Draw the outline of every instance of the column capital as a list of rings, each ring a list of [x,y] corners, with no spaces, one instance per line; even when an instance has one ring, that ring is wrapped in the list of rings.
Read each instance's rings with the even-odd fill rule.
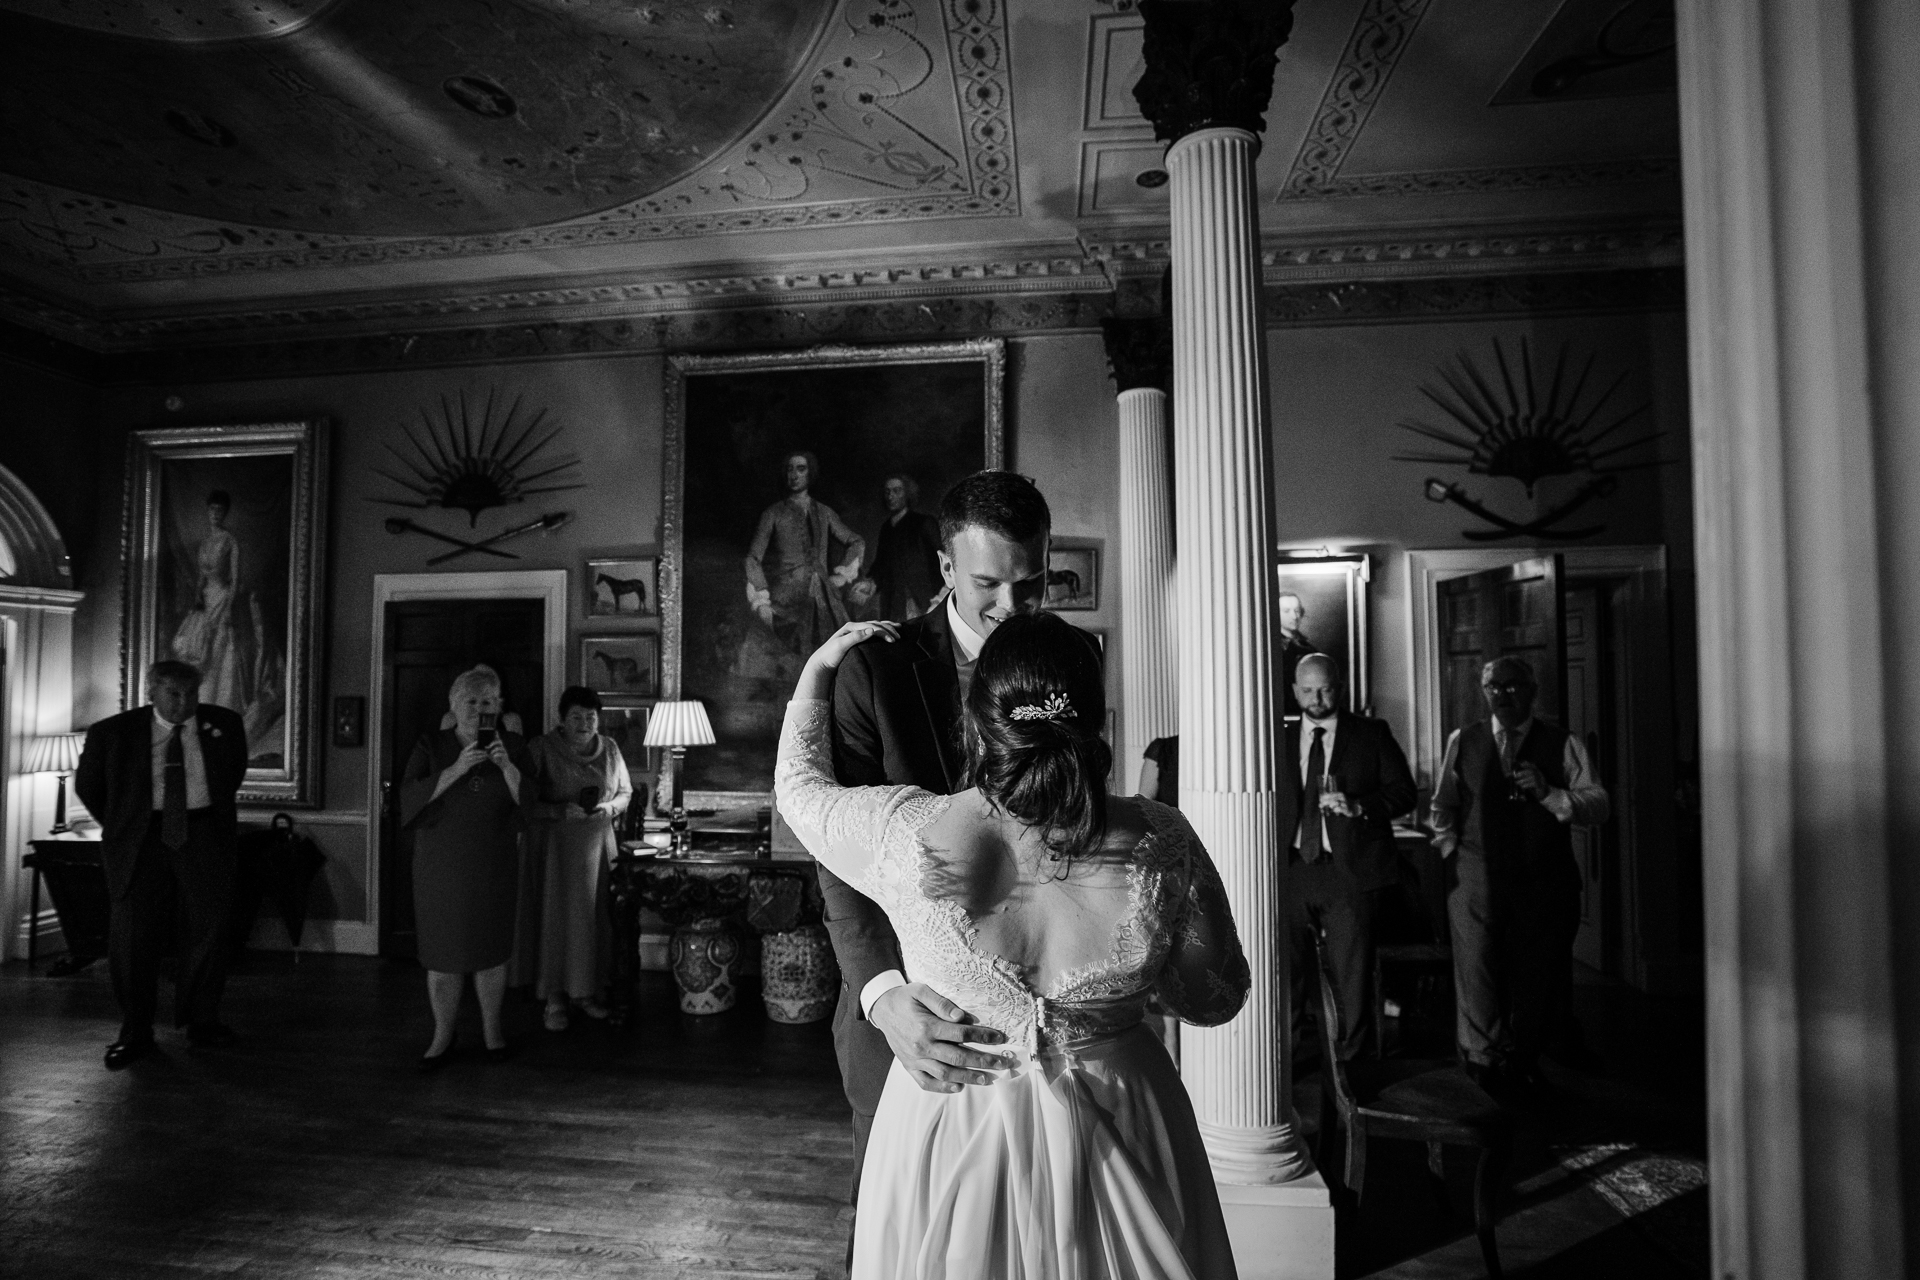
[[[1118,393],[1146,387],[1172,393],[1173,355],[1171,327],[1165,317],[1110,318],[1101,321],[1109,369]]]
[[[1218,127],[1240,128],[1257,135],[1265,129],[1264,112],[1271,97],[1278,49],[1291,31],[1293,0],[1142,0],[1138,8],[1145,21],[1144,55],[1146,70],[1132,91],[1143,113],[1154,125],[1156,138],[1172,143],[1197,130]]]

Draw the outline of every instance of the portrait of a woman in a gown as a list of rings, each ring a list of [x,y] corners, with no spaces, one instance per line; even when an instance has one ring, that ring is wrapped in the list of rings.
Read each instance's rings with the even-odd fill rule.
[[[259,520],[239,520],[232,489],[207,489],[198,529],[188,526],[184,510],[177,513],[174,574],[179,612],[171,630],[161,632],[174,657],[198,667],[202,674],[201,700],[239,712],[247,728],[250,758],[256,765],[277,766],[285,750],[285,663],[283,643],[269,622],[283,605],[262,598],[276,584],[274,573],[284,574],[284,547],[259,545]]]
[[[201,700],[243,713],[248,703],[245,668],[233,618],[241,567],[239,542],[226,526],[232,507],[231,495],[222,489],[208,493],[206,511],[208,531],[198,550],[199,605],[184,616],[173,635],[174,656],[197,667],[202,673]]]

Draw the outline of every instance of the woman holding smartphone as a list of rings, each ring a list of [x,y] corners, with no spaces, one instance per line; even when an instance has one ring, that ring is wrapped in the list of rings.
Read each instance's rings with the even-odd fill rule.
[[[602,1000],[611,957],[608,873],[618,850],[614,821],[628,808],[633,791],[627,767],[614,741],[599,732],[600,698],[590,688],[575,686],[562,691],[558,725],[529,746],[531,793],[527,807],[543,877],[537,992],[545,1001],[544,1025],[548,1031],[564,1031],[569,1023],[569,1002],[591,1019],[605,1019],[610,1011]]]
[[[454,725],[422,737],[408,761],[401,788],[402,824],[414,832],[413,878],[418,957],[425,969],[435,1026],[433,1040],[419,1064],[422,1071],[436,1070],[447,1062],[467,976],[471,974],[479,1003],[488,1060],[500,1061],[508,1055],[500,1018],[508,963],[513,949],[523,777],[528,768],[525,742],[519,735],[498,729],[502,687],[496,671],[482,664],[456,677],[448,694]]]

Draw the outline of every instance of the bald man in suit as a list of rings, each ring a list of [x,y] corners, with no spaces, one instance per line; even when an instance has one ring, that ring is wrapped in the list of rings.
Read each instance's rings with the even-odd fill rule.
[[[226,708],[198,702],[200,673],[188,663],[162,660],[149,668],[146,681],[152,703],[98,722],[89,728],[74,780],[76,792],[102,826],[102,856],[110,893],[109,961],[113,987],[124,1016],[118,1039],[106,1050],[105,1066],[116,1071],[152,1051],[160,960],[177,911],[185,920],[175,998],[176,1020],[196,1048],[226,1043],[236,1038],[217,1016],[225,978],[224,930],[233,891],[237,829],[236,797],[247,770],[246,734],[241,716]]]

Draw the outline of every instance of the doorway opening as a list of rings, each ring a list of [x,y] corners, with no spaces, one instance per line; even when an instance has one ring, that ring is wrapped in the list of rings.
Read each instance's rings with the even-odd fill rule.
[[[528,738],[545,732],[564,681],[567,581],[565,570],[498,573],[377,576],[375,581],[371,729],[374,739],[369,756],[369,794],[375,798],[369,818],[369,845],[376,863],[369,878],[374,904],[372,914],[380,955],[406,960],[415,956],[410,834],[399,828],[399,784],[415,743],[441,728],[452,678],[480,662],[495,668],[502,680],[503,711],[517,715]]]

